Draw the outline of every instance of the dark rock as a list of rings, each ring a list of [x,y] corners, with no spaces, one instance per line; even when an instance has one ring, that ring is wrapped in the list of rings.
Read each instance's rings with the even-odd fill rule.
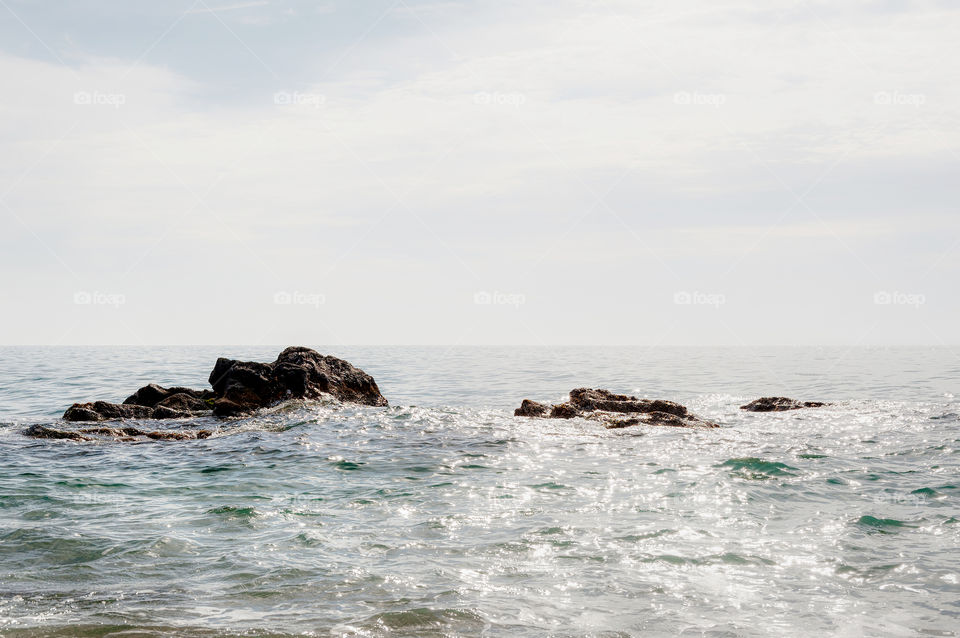
[[[767,412],[786,411],[798,409],[822,407],[828,404],[821,402],[803,402],[784,397],[763,397],[740,407],[739,409],[754,412]]]
[[[547,405],[526,399],[522,401],[521,407],[515,410],[514,416],[538,417],[542,417],[546,415],[549,409]]]
[[[569,403],[563,403],[552,406],[550,413],[550,418],[555,418],[568,419],[577,417],[580,413],[574,406]]]
[[[570,402],[581,411],[603,411],[627,413],[663,412],[683,417],[687,412],[686,407],[670,401],[641,399],[631,396],[614,394],[606,390],[598,390],[583,388],[579,388],[570,391]]]
[[[159,405],[153,409],[150,419],[166,419],[183,418],[195,416],[194,412],[177,410],[163,405]]]
[[[721,426],[696,416],[688,414],[682,415],[658,411],[653,411],[639,414],[628,418],[601,418],[605,423],[606,429],[616,429],[639,425],[650,425],[691,428],[716,428]]]
[[[199,413],[212,410],[212,399],[209,403],[203,399],[185,392],[178,392],[168,396],[154,405],[156,409],[162,407],[177,411],[191,413]]]
[[[566,419],[579,417],[599,421],[609,428],[623,428],[638,425],[657,425],[675,427],[700,428],[715,428],[720,426],[688,413],[687,407],[671,401],[642,399],[633,396],[617,394],[601,389],[578,388],[570,391],[570,400],[550,407],[530,400],[524,400],[520,408],[515,411],[515,416],[544,417]]]
[[[133,394],[124,400],[123,404],[128,405],[138,405],[151,407],[168,396],[169,392],[168,390],[156,384],[151,383],[139,389]]]
[[[76,431],[55,429],[40,425],[34,425],[23,431],[24,435],[36,438],[63,439],[78,441],[87,441],[104,440],[100,437],[105,437],[122,441],[133,441],[146,439],[159,440],[192,440],[209,438],[213,433],[209,430],[149,431],[133,427],[107,427],[103,426],[87,427]]]
[[[60,430],[37,424],[26,428],[23,432],[24,435],[36,438],[57,439],[65,439],[79,441],[88,441],[92,439],[78,432]]]
[[[290,347],[281,352],[276,361],[269,363],[239,361],[223,358],[218,359],[209,379],[214,390],[198,390],[182,387],[165,388],[156,384],[144,385],[121,404],[100,401],[72,405],[62,417],[67,421],[90,422],[129,419],[165,419],[194,417],[210,415],[223,416],[243,415],[288,399],[318,399],[327,395],[344,402],[386,407],[387,403],[373,378],[348,362],[304,347]]]
[[[152,417],[154,409],[147,406],[127,404],[116,404],[103,401],[98,401],[91,403],[75,404],[66,411],[63,417],[65,421],[95,421],[125,419],[143,419]]]
[[[214,415],[229,416],[253,411],[292,398],[318,399],[328,394],[341,401],[376,406],[386,406],[387,402],[372,377],[344,360],[318,353],[308,348],[292,347],[284,350],[273,363],[247,362],[219,358],[209,380],[217,397],[214,403]]]
[[[197,390],[181,387],[164,388],[156,384],[150,384],[141,388],[124,401],[124,405],[139,405],[153,407],[161,404],[177,409],[196,411],[208,410],[212,409],[212,405],[204,402],[214,398],[214,393],[209,390]],[[184,407],[190,405],[194,407]]]

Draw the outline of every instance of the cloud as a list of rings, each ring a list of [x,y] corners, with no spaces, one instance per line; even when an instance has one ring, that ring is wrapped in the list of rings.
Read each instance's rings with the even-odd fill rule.
[[[327,295],[330,331],[346,341],[360,342],[391,303],[403,313],[382,339],[395,342],[459,341],[455,327],[434,330],[435,317],[449,327],[471,322],[475,308],[450,301],[482,289],[526,293],[525,322],[549,322],[558,308],[547,302],[582,277],[623,316],[654,312],[649,325],[669,324],[671,308],[647,309],[617,294],[618,283],[644,271],[643,285],[669,292],[737,266],[724,285],[736,290],[793,275],[778,270],[778,257],[815,254],[837,270],[882,271],[892,241],[904,237],[899,255],[911,264],[936,263],[931,288],[954,272],[956,260],[943,257],[958,230],[949,211],[956,194],[949,176],[958,140],[952,30],[938,9],[872,13],[867,27],[859,20],[869,7],[823,16],[831,31],[792,17],[789,3],[773,4],[786,15],[775,31],[733,1],[716,5],[688,2],[648,10],[633,3],[533,3],[505,8],[509,19],[485,5],[427,7],[408,2],[409,10],[357,21],[354,41],[303,45],[289,25],[272,35],[226,34],[234,49],[218,51],[231,66],[219,77],[192,71],[160,44],[147,57],[90,55],[71,58],[71,66],[5,53],[0,60],[8,91],[0,118],[2,194],[5,268],[19,279],[17,294],[56,316],[60,285],[126,293],[126,322],[161,342],[191,341],[183,326],[167,327],[136,312],[162,303],[133,294],[135,290],[166,291],[172,282],[196,282],[174,290],[212,334],[220,306],[239,312],[230,340],[278,321],[270,291],[299,289]],[[6,317],[8,332],[38,343],[59,324],[28,314]],[[170,33],[189,49],[224,30],[219,22],[201,20]],[[215,12],[257,8],[264,20],[296,7],[254,2],[208,8]],[[471,337],[488,342],[515,340],[511,324],[492,322]],[[564,323],[550,338],[583,343],[589,321]],[[817,342],[811,308],[798,310],[791,329]],[[109,340],[115,326],[92,323],[80,332],[84,340]],[[846,284],[819,272],[817,282],[834,295]],[[634,337],[621,325],[607,335],[613,343]],[[346,20],[338,11],[310,19]],[[278,73],[266,74],[254,54]],[[308,330],[308,316],[293,323]]]

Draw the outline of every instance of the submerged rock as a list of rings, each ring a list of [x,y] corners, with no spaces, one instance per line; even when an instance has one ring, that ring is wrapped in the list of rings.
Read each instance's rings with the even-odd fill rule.
[[[290,347],[281,352],[276,361],[269,363],[239,361],[223,358],[218,359],[209,378],[213,390],[198,390],[182,387],[165,388],[156,384],[150,384],[140,388],[120,404],[101,401],[74,404],[62,415],[65,421],[86,422],[132,419],[170,419],[205,416],[230,416],[247,414],[289,399],[317,399],[331,395],[339,401],[384,407],[388,404],[372,377],[345,360],[325,355],[304,347]]]
[[[63,430],[37,424],[29,427],[23,431],[24,435],[35,438],[64,439],[78,441],[93,441],[105,438],[123,441],[133,441],[145,439],[160,440],[192,440],[209,438],[213,433],[209,430],[196,430],[192,429],[176,430],[144,430],[133,427],[109,427],[103,426],[87,427],[76,430]]]
[[[626,395],[615,394],[607,390],[583,388],[576,388],[569,393],[570,401],[550,406],[525,399],[520,408],[514,411],[515,416],[568,419],[580,417],[602,422],[608,428],[623,428],[638,425],[653,425],[694,428],[715,428],[720,426],[689,413],[686,407],[671,401],[643,399]]]
[[[822,407],[829,404],[822,402],[803,402],[784,397],[763,397],[740,407],[741,410],[756,412],[767,412],[786,411],[807,408],[811,408]]]
[[[37,424],[29,427],[22,431],[24,435],[35,438],[58,439],[66,439],[80,441],[88,441],[92,438],[75,431],[69,431],[61,430]]]

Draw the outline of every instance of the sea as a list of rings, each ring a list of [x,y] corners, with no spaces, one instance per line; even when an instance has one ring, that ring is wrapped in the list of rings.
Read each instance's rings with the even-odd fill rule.
[[[212,438],[186,441],[76,441],[27,438],[21,432],[33,423],[65,428],[59,417],[72,402],[122,399],[147,382],[203,388],[218,356],[271,362],[284,346],[0,347],[0,637],[451,636],[958,636],[960,625],[960,350],[948,348],[736,347],[310,347],[348,360],[374,376],[391,405],[386,408],[293,401],[248,418],[170,422],[163,427],[211,429]],[[677,401],[723,427],[711,431],[648,426],[609,430],[594,421],[517,418],[512,413],[524,398],[559,403],[576,386]],[[747,413],[738,406],[764,395],[830,402],[827,407],[779,413]]]

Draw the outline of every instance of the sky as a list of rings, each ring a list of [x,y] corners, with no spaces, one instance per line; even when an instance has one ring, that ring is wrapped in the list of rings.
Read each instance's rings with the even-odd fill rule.
[[[0,300],[0,344],[220,344],[957,345],[960,265],[960,5],[950,0],[719,0],[651,2],[640,0],[324,0],[0,1]]]

